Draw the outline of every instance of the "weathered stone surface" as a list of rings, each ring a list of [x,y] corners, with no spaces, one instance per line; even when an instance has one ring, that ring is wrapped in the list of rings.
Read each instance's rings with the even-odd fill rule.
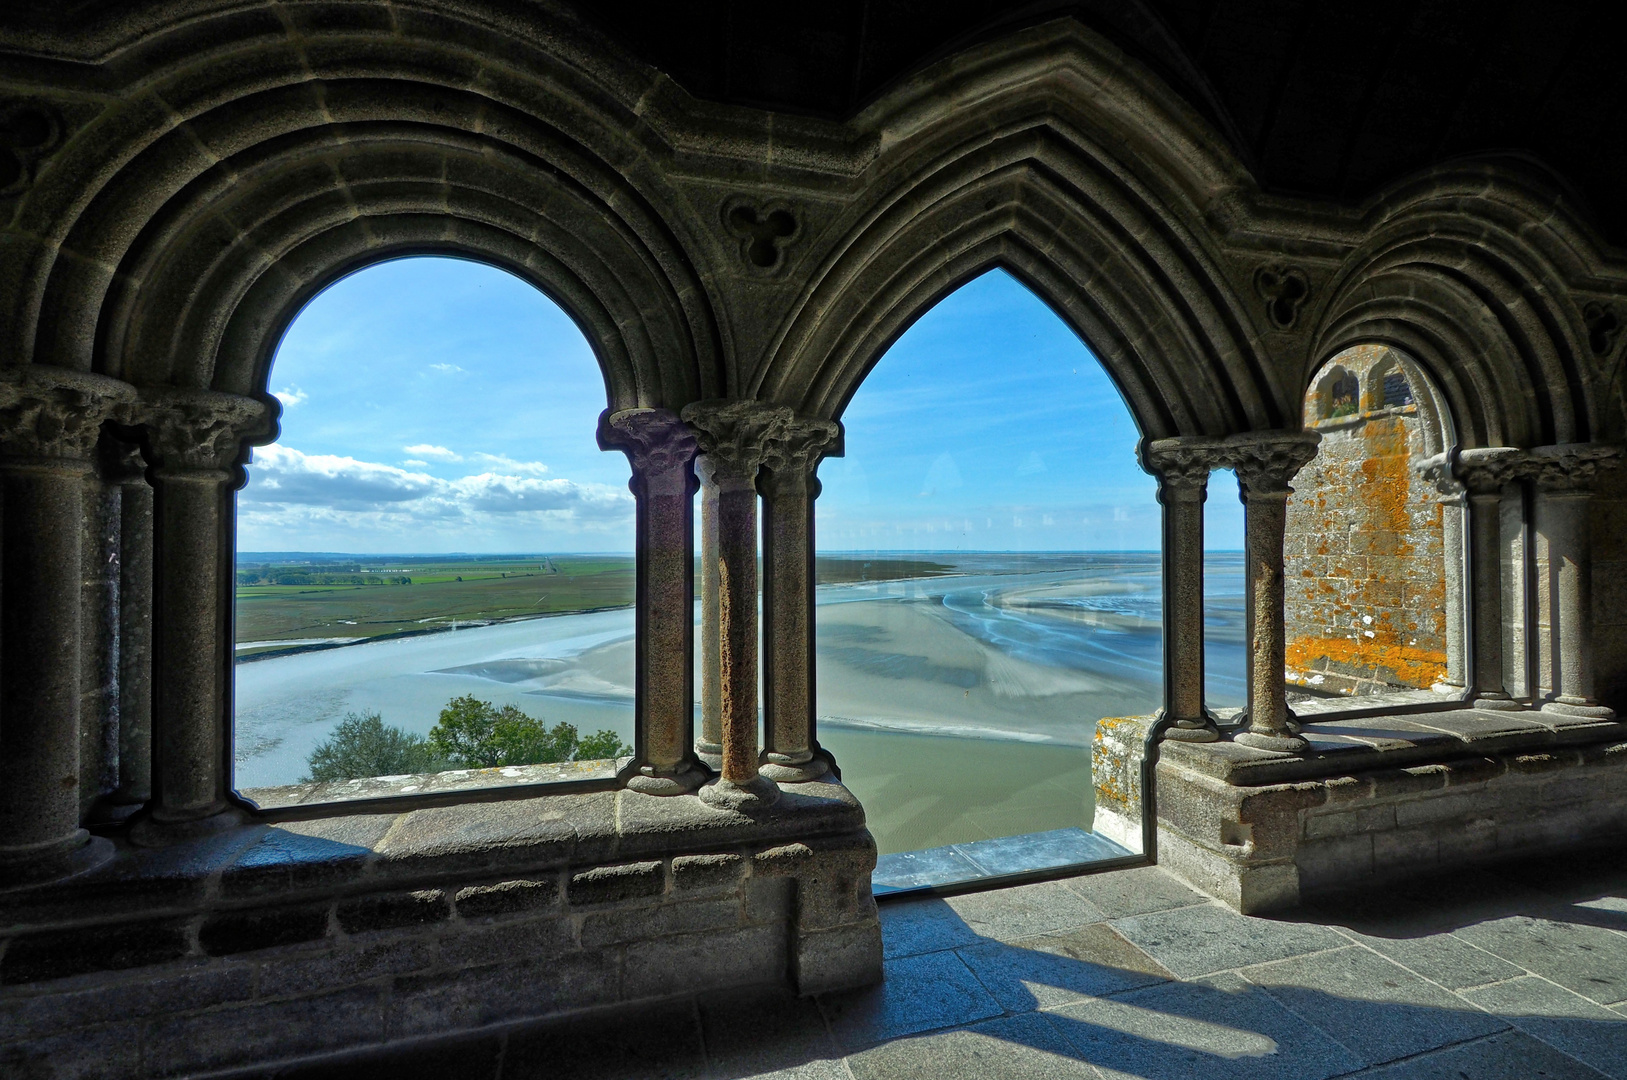
[[[680,856],[672,859],[672,873],[674,885],[680,891],[707,891],[733,887],[740,881],[747,868],[745,860],[735,854],[712,854],[714,855]]]
[[[339,903],[336,910],[337,923],[346,933],[355,934],[417,926],[443,921],[449,917],[452,908],[442,890],[421,890],[408,893],[373,895]]]
[[[595,868],[575,873],[571,876],[567,891],[567,900],[572,906],[619,902],[657,896],[665,890],[665,873],[661,862],[642,862]]]
[[[198,930],[199,944],[208,955],[217,956],[317,940],[329,933],[330,907],[326,904],[222,913],[206,918]]]
[[[459,890],[455,897],[456,911],[466,919],[484,918],[523,912],[538,912],[558,906],[559,884],[555,877],[505,881],[492,885],[470,886]]]
[[[29,934],[10,940],[0,961],[0,983],[11,985],[44,981],[92,972],[124,970],[158,964],[183,957],[190,949],[190,931],[182,920],[164,920],[82,928],[52,933]]]

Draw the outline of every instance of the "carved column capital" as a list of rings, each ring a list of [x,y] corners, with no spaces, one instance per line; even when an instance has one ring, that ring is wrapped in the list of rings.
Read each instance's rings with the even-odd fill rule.
[[[782,438],[794,418],[793,410],[747,400],[710,400],[690,404],[682,410],[681,417],[695,432],[702,461],[699,467],[721,485],[754,485],[757,470],[763,465],[776,441]]]
[[[140,422],[159,470],[187,472],[222,472],[235,465],[246,440],[258,443],[271,440],[276,434],[276,418],[268,404],[257,399],[212,391],[163,388],[143,391]]]
[[[1443,503],[1456,503],[1463,494],[1464,484],[1454,472],[1449,453],[1440,453],[1427,458],[1414,459],[1411,463],[1413,469],[1423,481],[1433,487]]]
[[[135,388],[118,380],[62,369],[31,365],[0,381],[0,454],[10,457],[88,460],[96,447],[104,421],[127,419],[136,395]]]
[[[1590,492],[1599,470],[1619,466],[1622,451],[1620,446],[1598,443],[1570,443],[1537,447],[1526,452],[1519,464],[1520,475],[1532,479],[1539,491],[1555,494],[1585,494]]]
[[[1463,450],[1458,455],[1456,474],[1472,496],[1498,496],[1506,485],[1520,476],[1524,455],[1522,451],[1511,447],[1488,447]]]
[[[670,409],[638,408],[613,412],[607,410],[600,415],[597,438],[601,450],[620,449],[627,455],[634,474],[633,483],[647,483],[656,478],[683,478],[697,451],[697,440],[693,431]]]
[[[1292,493],[1290,482],[1300,469],[1315,457],[1321,436],[1313,431],[1274,430],[1241,433],[1227,437],[1221,444],[1225,460],[1224,465],[1233,469],[1249,497],[1286,497]]]
[[[765,492],[771,494],[789,486],[800,491],[808,489],[812,472],[839,437],[841,429],[837,422],[823,419],[793,417],[769,443],[763,464],[769,470],[764,478]]]
[[[1225,467],[1229,464],[1219,440],[1203,436],[1177,436],[1143,443],[1141,450],[1142,468],[1159,479],[1162,493],[1172,494],[1176,497],[1198,497],[1205,493],[1210,473],[1217,467]]]

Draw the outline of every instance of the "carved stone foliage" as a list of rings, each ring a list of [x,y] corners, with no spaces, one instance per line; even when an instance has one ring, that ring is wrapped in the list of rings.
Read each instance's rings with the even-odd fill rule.
[[[1524,455],[1520,450],[1510,447],[1490,447],[1464,450],[1458,454],[1456,474],[1472,495],[1497,495],[1509,483],[1519,477]]]
[[[1257,294],[1265,301],[1268,315],[1273,325],[1282,330],[1292,329],[1297,321],[1300,308],[1309,297],[1311,291],[1309,279],[1302,269],[1281,264],[1261,266],[1254,275],[1254,283]]]
[[[601,449],[622,449],[627,455],[636,475],[646,475],[684,467],[695,457],[698,443],[695,434],[674,412],[664,409],[647,408],[604,412],[600,417],[597,438]]]
[[[0,101],[0,198],[19,194],[33,181],[39,162],[61,142],[63,126],[60,117],[51,107],[39,102],[22,100]]]
[[[784,249],[800,234],[800,222],[791,209],[780,205],[760,205],[737,199],[725,204],[722,218],[726,227],[740,243],[741,256],[748,265],[763,271],[772,271],[781,265]]]
[[[1613,349],[1622,327],[1622,321],[1613,305],[1594,301],[1584,305],[1583,312],[1584,321],[1588,331],[1589,346],[1596,357],[1607,357]]]
[[[1221,443],[1226,466],[1232,468],[1249,496],[1285,496],[1292,493],[1289,483],[1297,472],[1316,455],[1321,436],[1312,431],[1263,431],[1242,433],[1228,437]]]
[[[1167,490],[1200,492],[1205,490],[1211,471],[1218,467],[1226,467],[1227,462],[1219,440],[1198,436],[1179,436],[1147,442],[1142,449],[1143,468],[1160,479],[1162,487]]]
[[[134,389],[118,381],[97,376],[51,369],[29,368],[0,384],[0,451],[9,456],[87,459],[97,443],[104,421],[125,419],[135,396]]]
[[[1613,445],[1594,443],[1572,443],[1538,447],[1523,454],[1517,467],[1520,474],[1533,480],[1539,490],[1550,492],[1584,492],[1590,489],[1599,471],[1620,465],[1623,448]]]
[[[751,480],[767,458],[775,443],[784,438],[795,416],[791,408],[770,406],[756,401],[735,401],[714,400],[693,403],[682,410],[682,419],[695,430],[701,454],[708,459],[709,467],[727,472],[730,476]]]
[[[213,471],[226,470],[236,463],[245,442],[264,442],[275,434],[275,418],[269,406],[256,399],[209,391],[163,390],[144,395],[141,423],[158,469]]]

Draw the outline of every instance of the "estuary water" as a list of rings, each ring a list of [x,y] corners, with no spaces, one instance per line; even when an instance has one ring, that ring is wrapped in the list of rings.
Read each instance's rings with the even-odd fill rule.
[[[819,736],[843,767],[843,778],[864,803],[883,853],[1056,828],[1091,827],[1089,746],[1098,719],[1153,712],[1162,697],[1160,566],[1156,553],[1025,554],[907,553],[951,565],[955,572],[939,577],[821,586],[816,591]],[[449,699],[466,693],[589,732],[607,728],[632,741],[633,612],[621,610],[525,620],[239,663],[236,670],[236,785],[243,789],[301,780],[310,753],[349,711],[377,710],[389,724],[426,734]],[[1207,683],[1212,706],[1241,704],[1245,689],[1241,558],[1218,552],[1206,561]]]

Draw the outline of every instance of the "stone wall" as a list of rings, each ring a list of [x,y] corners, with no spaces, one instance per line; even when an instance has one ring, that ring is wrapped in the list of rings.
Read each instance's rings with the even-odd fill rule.
[[[1447,676],[1447,610],[1443,547],[1443,511],[1436,488],[1420,477],[1413,463],[1432,453],[1424,426],[1431,421],[1419,402],[1385,405],[1385,376],[1402,372],[1389,348],[1363,345],[1338,355],[1313,383],[1306,405],[1308,425],[1323,437],[1316,457],[1294,478],[1285,545],[1287,589],[1286,614],[1288,679],[1294,684],[1343,694],[1381,692],[1398,687],[1428,688]],[[1341,376],[1360,384],[1356,400],[1333,401]]]

